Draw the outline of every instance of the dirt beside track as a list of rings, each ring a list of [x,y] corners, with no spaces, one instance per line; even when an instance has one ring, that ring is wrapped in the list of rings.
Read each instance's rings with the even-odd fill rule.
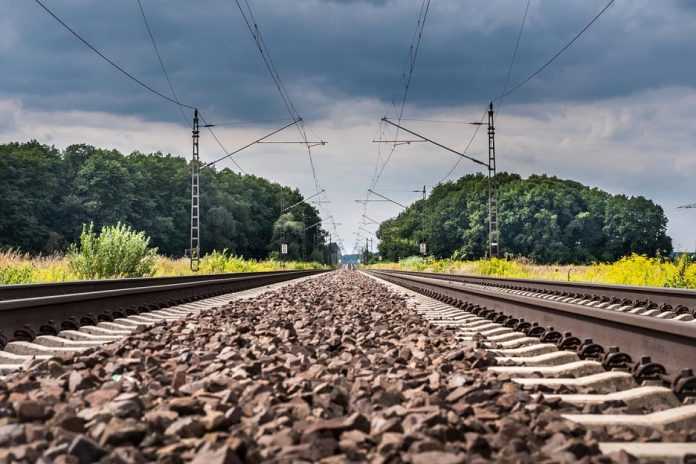
[[[417,464],[480,462],[633,462],[629,455],[601,456],[596,442],[603,437],[560,418],[560,412],[579,412],[572,406],[536,399],[515,384],[477,367],[485,366],[487,358],[456,341],[453,331],[432,327],[407,307],[405,300],[373,280],[356,272],[338,271],[172,323],[161,324],[112,345],[65,359],[37,362],[29,372],[17,374],[0,383],[0,462],[90,463],[193,462],[204,464],[251,462],[411,462]]]

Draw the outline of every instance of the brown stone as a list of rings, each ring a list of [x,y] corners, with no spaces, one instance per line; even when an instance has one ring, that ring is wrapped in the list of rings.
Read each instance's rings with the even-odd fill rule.
[[[198,437],[202,436],[205,432],[205,428],[202,422],[198,418],[189,416],[176,419],[165,431],[165,435],[173,435],[181,438]]]
[[[94,391],[89,393],[85,397],[88,404],[93,407],[100,406],[110,401],[117,396],[120,392],[116,389],[98,389]]]
[[[453,453],[441,451],[429,451],[411,455],[410,457],[413,464],[463,464],[467,462],[465,453]]]
[[[20,420],[24,422],[47,419],[51,414],[51,410],[44,402],[36,400],[23,400],[15,403],[14,406],[15,412]]]
[[[209,446],[204,446],[200,451],[196,453],[192,461],[192,464],[240,464],[243,462],[231,448],[225,444],[217,448],[213,448]]]
[[[386,433],[381,436],[377,451],[380,455],[384,456],[393,454],[398,453],[401,449],[404,443],[404,435],[397,433]]]
[[[320,420],[313,423],[304,431],[303,435],[310,435],[319,432],[330,432],[338,436],[341,432],[349,430],[359,430],[368,434],[370,430],[370,424],[366,417],[358,413],[351,414],[352,415],[335,419],[324,420]]]
[[[106,426],[101,436],[100,444],[105,445],[115,446],[131,444],[129,445],[137,446],[145,436],[147,431],[145,425],[132,419],[128,419],[124,420],[113,418]]]
[[[175,398],[169,401],[168,408],[176,412],[180,415],[186,415],[203,414],[203,407],[202,403],[198,400],[194,398],[190,397],[182,397],[178,398]]]

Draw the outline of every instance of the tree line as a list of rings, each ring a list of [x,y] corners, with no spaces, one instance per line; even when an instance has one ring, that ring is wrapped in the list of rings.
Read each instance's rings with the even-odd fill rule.
[[[69,244],[78,241],[83,224],[94,223],[96,228],[121,222],[146,233],[162,255],[182,256],[189,247],[190,201],[191,194],[190,165],[186,159],[168,154],[135,152],[125,155],[116,150],[101,149],[85,144],[72,145],[63,150],[32,141],[25,143],[11,143],[0,145],[0,247],[17,249],[34,254],[47,254],[65,251]],[[287,259],[314,259],[322,262],[329,255],[324,244],[326,233],[320,226],[306,231],[304,227],[320,221],[318,210],[304,203],[281,215],[282,208],[304,200],[299,191],[256,176],[238,174],[228,169],[202,169],[201,174],[201,253],[226,249],[232,254],[258,259],[278,254],[282,240],[290,244]]]
[[[525,257],[540,263],[584,263],[615,260],[632,253],[654,256],[666,256],[672,252],[671,238],[666,234],[667,220],[662,207],[641,196],[613,195],[599,189],[585,186],[577,182],[541,175],[534,175],[524,180],[515,174],[501,173],[497,177],[501,253],[513,257]],[[483,174],[466,175],[456,181],[437,185],[427,199],[417,201],[396,217],[381,223],[377,234],[380,240],[379,249],[382,259],[393,260],[419,254],[419,242],[425,241],[430,255],[440,258],[476,259],[486,257],[488,242],[488,180]]]

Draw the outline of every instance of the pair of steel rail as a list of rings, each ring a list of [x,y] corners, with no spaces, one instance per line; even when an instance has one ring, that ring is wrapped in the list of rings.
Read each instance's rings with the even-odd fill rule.
[[[56,335],[62,330],[75,330],[84,325],[91,325],[166,307],[224,294],[250,289],[325,272],[325,270],[303,270],[295,271],[265,272],[173,277],[85,281],[50,284],[12,285],[0,287],[0,350],[10,341],[30,341],[40,335]]]
[[[669,382],[680,382],[690,388],[696,388],[696,378],[693,374],[696,363],[696,291],[691,290],[590,284],[496,278],[462,275],[396,271],[369,271],[375,275],[388,281],[471,311],[477,314],[557,345],[562,348],[577,351],[580,356],[592,359],[610,359],[608,367],[621,367],[632,370],[642,380],[663,380]],[[683,315],[682,320],[666,317],[676,314]]]

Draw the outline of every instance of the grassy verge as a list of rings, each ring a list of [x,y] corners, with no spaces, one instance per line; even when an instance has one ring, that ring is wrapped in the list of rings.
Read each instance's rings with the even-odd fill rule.
[[[80,280],[85,279],[77,274],[68,257],[60,256],[34,257],[12,251],[0,252],[0,284],[47,283]],[[323,267],[321,263],[292,261],[284,262],[273,260],[248,260],[223,253],[215,252],[202,258],[200,270],[197,274],[203,274],[270,271],[283,270],[318,269]],[[174,259],[162,256],[155,256],[151,276],[181,276],[194,274],[189,267],[189,260],[184,258]]]
[[[590,265],[536,265],[522,261],[497,259],[469,261],[441,260],[429,258],[412,257],[404,259],[397,263],[381,263],[370,266],[371,268],[433,272],[469,274],[503,277],[554,280],[561,281],[584,282],[644,286],[685,288],[696,288],[696,264],[683,257],[675,261],[636,255],[631,255],[613,263],[601,263]]]

